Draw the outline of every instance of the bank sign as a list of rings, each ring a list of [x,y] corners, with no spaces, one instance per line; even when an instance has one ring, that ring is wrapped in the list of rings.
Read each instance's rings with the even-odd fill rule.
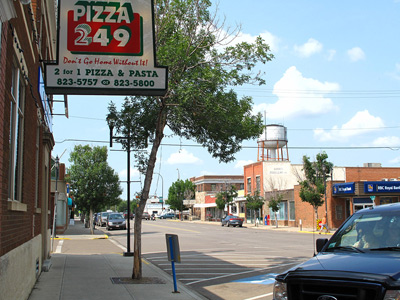
[[[355,183],[353,182],[349,183],[345,183],[335,184],[333,186],[333,193],[334,195],[343,194],[354,194],[355,192]]]
[[[365,182],[364,185],[364,192],[367,193],[400,193],[400,181],[379,181],[377,182]]]
[[[57,54],[57,61],[53,64],[46,64],[45,84],[47,93],[58,94],[89,94],[126,95],[164,95],[167,89],[167,68],[155,64],[155,58],[153,4],[153,0],[117,0],[107,1],[59,0],[59,24]]]

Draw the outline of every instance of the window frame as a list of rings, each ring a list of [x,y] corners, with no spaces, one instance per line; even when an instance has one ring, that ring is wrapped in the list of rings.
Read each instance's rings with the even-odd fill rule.
[[[8,177],[9,181],[8,188],[8,199],[14,201],[23,202],[22,196],[23,162],[24,138],[25,102],[25,85],[21,70],[14,61],[12,72],[10,113],[9,150],[9,172]]]

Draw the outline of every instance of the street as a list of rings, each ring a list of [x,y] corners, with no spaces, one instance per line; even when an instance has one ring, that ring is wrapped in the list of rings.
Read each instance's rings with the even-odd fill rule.
[[[314,235],[296,231],[290,232],[273,228],[269,229],[255,229],[253,224],[245,224],[241,227],[223,227],[218,223],[211,223],[168,220],[142,221],[142,256],[147,260],[172,276],[171,262],[167,260],[167,254],[165,234],[178,234],[181,258],[181,263],[175,263],[177,280],[188,286],[209,299],[215,300],[222,299],[272,299],[272,289],[275,275],[295,265],[312,257],[314,249]],[[110,239],[126,248],[127,238],[126,230],[116,231],[106,231],[104,227],[102,229],[108,234]],[[131,229],[131,251],[133,251],[133,229]],[[130,227],[133,228],[133,220]]]

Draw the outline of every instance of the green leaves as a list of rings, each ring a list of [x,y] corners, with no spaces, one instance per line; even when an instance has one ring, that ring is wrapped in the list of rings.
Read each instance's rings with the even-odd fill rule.
[[[238,195],[237,191],[234,185],[229,186],[231,187],[227,187],[225,191],[220,191],[222,192],[217,193],[215,202],[218,208],[219,209],[223,210],[225,207],[225,205],[232,205],[233,203],[234,197],[235,199]]]
[[[247,208],[254,210],[256,210],[261,209],[265,202],[265,199],[261,196],[260,195],[260,191],[258,190],[256,190],[253,196],[249,195],[246,196],[246,204]],[[271,199],[270,201],[272,201]]]
[[[183,204],[183,200],[186,199],[190,200],[194,198],[195,188],[195,187],[194,183],[189,180],[177,180],[177,181],[173,183],[169,189],[168,194],[168,199],[166,202],[166,204],[170,205],[170,209],[182,211],[185,207]]]
[[[299,195],[303,202],[307,202],[311,204],[314,208],[316,208],[324,204],[325,182],[326,178],[330,176],[331,171],[333,168],[333,164],[327,161],[328,155],[324,152],[317,154],[315,162],[311,162],[309,157],[303,155],[303,169],[306,179],[300,182],[299,183],[301,187]]]
[[[91,206],[95,211],[99,211],[106,206],[110,206],[118,203],[118,197],[122,194],[122,190],[119,185],[119,177],[107,163],[107,148],[97,146],[92,148],[87,145],[77,145],[71,153],[69,160],[72,164],[68,170],[68,174],[72,193],[74,194],[75,202],[80,209],[88,212]]]

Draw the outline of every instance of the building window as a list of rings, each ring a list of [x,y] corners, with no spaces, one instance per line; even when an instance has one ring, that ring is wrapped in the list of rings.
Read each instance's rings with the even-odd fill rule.
[[[22,193],[22,170],[23,146],[24,102],[25,91],[21,74],[19,68],[14,66],[12,72],[11,100],[10,119],[9,146],[9,151],[10,155],[9,160],[9,184],[8,195],[9,199],[21,201]]]
[[[336,205],[335,209],[336,213],[336,219],[338,220],[342,220],[343,218],[343,206],[341,205]]]
[[[251,192],[251,178],[247,178],[247,194],[250,194]]]
[[[256,191],[260,191],[261,190],[260,187],[261,185],[260,182],[261,184],[260,180],[260,176],[256,176]]]
[[[240,183],[240,190],[244,190],[244,183]]]
[[[217,184],[211,184],[211,191],[216,191],[217,190],[216,185]]]
[[[295,202],[293,201],[289,201],[289,220],[294,221],[295,219]]]

